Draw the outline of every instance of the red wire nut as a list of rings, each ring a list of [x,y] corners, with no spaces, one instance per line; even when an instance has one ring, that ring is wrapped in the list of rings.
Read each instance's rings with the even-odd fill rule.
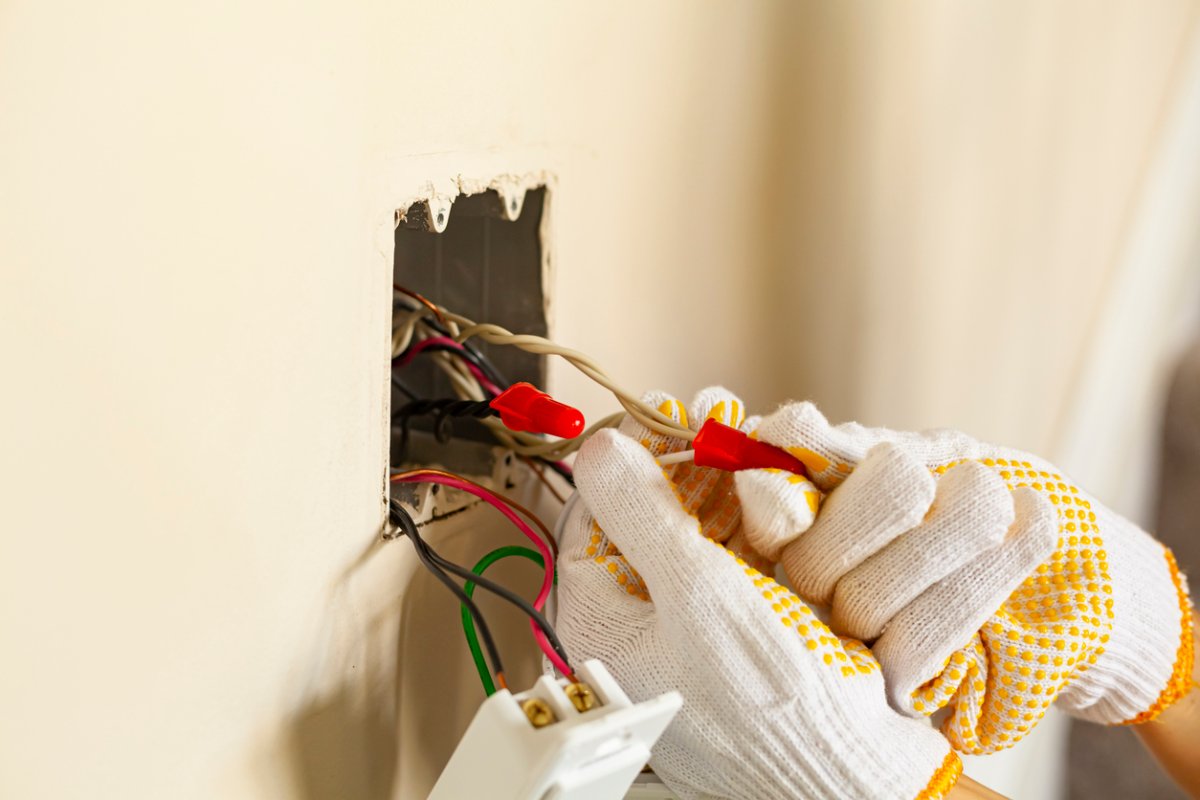
[[[773,468],[807,476],[807,472],[802,462],[782,449],[750,438],[747,434],[721,423],[714,419],[709,419],[702,426],[692,444],[694,452],[694,463],[699,466],[716,468],[727,471]]]
[[[575,438],[583,431],[585,422],[582,413],[573,407],[556,401],[527,382],[521,382],[512,385],[492,400],[489,405],[498,413],[503,424],[511,430],[552,435],[563,438]]]

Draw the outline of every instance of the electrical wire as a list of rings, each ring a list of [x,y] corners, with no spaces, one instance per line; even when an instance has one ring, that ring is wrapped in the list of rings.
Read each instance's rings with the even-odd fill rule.
[[[546,477],[544,471],[546,467],[528,457],[520,456],[521,460],[533,471],[538,480],[561,504],[565,505],[566,500]]]
[[[626,416],[625,412],[617,412],[594,423],[578,436],[572,439],[546,440],[531,434],[511,431],[504,427],[500,420],[485,420],[484,424],[492,429],[493,433],[504,445],[518,454],[540,458],[549,461],[560,461],[579,449],[584,442],[600,430],[617,426]]]
[[[494,507],[510,520],[525,536],[535,543],[545,559],[545,570],[542,584],[532,606],[540,612],[544,607],[554,581],[554,564],[557,546],[548,529],[527,510],[522,512],[531,518],[542,531],[544,539],[539,537],[514,509],[521,510],[520,505],[470,480],[454,474],[430,469],[420,469],[393,475],[389,480],[394,483],[432,482],[462,490],[478,497]],[[564,674],[571,674],[571,670],[565,659],[561,658],[545,634],[535,621],[530,620],[535,639],[548,659]]]
[[[514,333],[498,325],[487,323],[481,324],[437,306],[426,298],[418,296],[420,303],[438,308],[442,331],[466,346],[470,338],[477,337],[489,343],[513,346],[540,355],[550,354],[562,357],[590,378],[612,392],[626,412],[650,429],[662,434],[690,441],[695,438],[695,432],[658,411],[617,385],[595,361],[582,352],[561,346],[544,337]],[[586,438],[602,428],[616,425],[622,414],[607,417],[574,439],[548,442],[531,434],[508,431],[497,421],[486,423],[503,443],[521,455],[544,457],[549,460],[560,460],[580,446]],[[416,294],[406,289],[405,294],[412,296]]]
[[[411,528],[405,526],[405,532],[436,565],[440,570],[447,570],[470,582],[463,588],[468,597],[473,596],[474,583],[518,608],[530,618],[540,628],[563,663],[568,664],[564,674],[574,680],[574,673],[569,667],[569,659],[553,627],[541,612],[534,608],[532,604],[511,590],[489,579],[485,578],[477,571],[470,570],[441,556],[420,535],[419,531],[414,524]],[[513,548],[528,552],[544,565],[543,557],[525,548]]]
[[[419,416],[429,414],[448,417],[466,417],[483,418],[497,414],[487,401],[478,401],[447,399],[437,400],[414,400],[397,409],[393,414],[393,419],[401,417]]]
[[[452,357],[446,353],[435,353],[433,356],[435,364],[451,382],[456,396],[461,399],[480,400],[490,399],[483,389],[461,360]]]
[[[405,304],[395,303],[393,309],[392,352],[392,358],[404,351],[409,345],[414,337],[418,324],[428,313],[423,307],[412,308]],[[407,313],[401,321],[397,322],[397,314],[400,310]]]
[[[415,399],[405,404],[392,413],[393,426],[399,423],[401,434],[400,446],[402,451],[406,450],[410,437],[411,418],[419,416],[431,416],[433,434],[438,442],[446,443],[453,435],[452,419],[472,418],[479,419],[496,414],[489,401],[458,400],[454,399],[424,400]]]
[[[483,687],[488,696],[492,695],[496,690],[482,652],[473,617],[467,607],[462,606],[461,617],[464,634]],[[544,559],[540,554],[528,548],[519,546],[505,546],[492,551],[479,560],[470,571],[479,577],[493,564],[506,558],[521,557],[533,562],[544,568]],[[473,596],[475,585],[474,580],[465,582],[463,589],[469,597]]]
[[[402,309],[410,312],[409,316],[402,325],[393,327],[393,356],[397,356],[406,349],[411,341],[416,326],[420,324],[428,328],[438,335],[451,339],[455,337],[458,329],[455,325],[453,330],[445,324],[446,320],[443,316],[440,321],[429,318],[429,309],[437,309],[433,302],[410,290],[403,289],[394,284],[394,288],[409,297],[415,297],[423,305],[413,306],[405,302],[393,303],[394,310]],[[512,382],[479,350],[471,342],[463,342],[461,346],[478,360],[479,365],[490,380],[500,386],[509,386]]]
[[[630,413],[653,429],[686,439],[693,438],[695,434],[617,387],[591,359],[576,351],[560,347],[542,337],[518,336],[498,326],[477,325],[467,318],[446,311],[416,292],[394,284],[396,291],[419,302],[421,306],[400,306],[413,312],[405,323],[394,330],[393,343],[394,366],[403,366],[422,351],[434,351],[436,364],[446,375],[460,399],[482,402],[511,384],[484,355],[474,348],[467,338],[473,335],[503,344],[514,344],[531,352],[549,352],[563,357],[614,393],[627,409],[603,418],[572,439],[548,440],[540,435],[509,430],[499,419],[481,419],[501,445],[521,456],[536,458],[544,463],[574,488],[574,480],[570,468],[562,461],[599,430],[617,425],[626,413]],[[418,323],[439,334],[412,341]],[[427,316],[436,309],[439,313],[437,322]],[[458,328],[459,321],[467,325],[466,331]]]
[[[503,665],[493,636],[482,614],[470,595],[439,568],[435,562],[426,544],[419,534],[417,527],[410,514],[393,499],[389,504],[389,518],[411,541],[419,559],[428,571],[458,597],[462,606],[473,619],[492,663],[496,682],[503,688],[507,688]]]
[[[444,323],[445,318],[441,309],[435,304],[420,294],[412,290],[394,283],[393,284],[393,290],[409,297],[420,303],[433,313],[436,318]]]
[[[425,350],[454,355],[462,359],[462,363],[482,388],[491,396],[496,396],[502,393],[503,389],[487,377],[477,359],[468,352],[459,343],[449,344],[438,344],[426,345]],[[431,338],[421,341],[429,341],[435,337]]]
[[[425,351],[448,352],[463,359],[472,375],[485,390],[495,395],[499,395],[502,391],[485,373],[480,359],[464,348],[462,344],[449,337],[435,336],[418,340],[405,350],[393,358],[393,368],[405,366],[413,360],[416,356]]]
[[[529,509],[515,500],[492,490],[475,481],[458,474],[433,468],[419,468],[395,474],[389,479],[393,482],[432,482],[466,491],[498,508],[497,503],[503,504],[522,515],[538,530],[542,538],[538,539],[536,535],[531,537],[527,526],[517,523],[522,532],[536,544],[543,541],[553,557],[558,558],[558,543],[546,524]],[[538,550],[545,552],[540,545]]]
[[[426,318],[427,308],[414,307],[403,306],[414,312],[405,323],[393,331],[393,365],[399,366],[405,365],[420,352],[426,349],[435,349],[436,344],[455,345],[463,349],[453,354],[474,366],[471,377],[463,374],[454,359],[440,357],[436,362],[451,382],[459,398],[475,400],[485,399],[483,387],[497,394],[500,387],[511,385],[488,360],[466,341],[459,342],[457,324],[445,316],[446,324],[442,325]],[[547,462],[559,461],[577,449],[591,435],[603,428],[616,425],[625,414],[617,413],[601,420],[574,439],[548,440],[533,434],[511,431],[498,420],[484,421],[486,425],[501,444],[519,454],[536,457]],[[412,343],[415,327],[419,322],[446,338],[428,337]],[[560,466],[554,469],[570,483],[574,480]],[[493,381],[490,387],[477,376],[480,370]],[[428,346],[420,343],[427,340],[432,340]],[[423,302],[432,303],[422,296]]]
[[[478,337],[490,343],[509,345],[537,354],[553,354],[565,359],[588,377],[613,393],[625,410],[648,428],[662,434],[690,441],[695,438],[696,433],[646,404],[616,384],[594,360],[582,352],[561,346],[544,337],[525,334],[515,334],[500,326],[489,323],[480,324],[460,315],[443,310],[444,316],[460,325],[461,329],[455,338],[461,342],[473,337]]]
[[[562,461],[551,461],[542,457],[540,461],[557,474],[574,490],[575,486],[575,480],[571,466]]]
[[[471,581],[518,608],[533,621],[546,637],[554,651],[567,667],[563,673],[574,681],[575,676],[569,665],[569,660],[561,643],[553,627],[541,612],[533,607],[531,603],[509,589],[488,579],[477,573],[438,555],[426,542],[425,549],[438,566],[455,574],[467,581]]]
[[[545,598],[541,592],[532,604],[510,590],[442,557],[422,539],[415,525],[401,525],[402,529],[436,566],[470,580],[519,608],[530,617],[535,636],[544,653],[564,675],[574,680],[574,674],[565,651],[552,626],[541,612]],[[468,479],[434,470],[420,470],[392,477],[394,482],[412,482],[419,480],[439,483],[473,493],[501,511],[542,549],[541,562],[553,582],[553,561],[557,556],[557,545],[549,531],[536,515],[517,502],[494,493]],[[520,519],[514,516],[506,506],[510,506],[528,517],[540,528],[545,540],[544,545]],[[405,511],[404,515],[411,523],[411,518]],[[399,507],[392,501],[393,508]]]
[[[469,342],[461,342],[462,346],[479,360],[480,365],[491,380],[501,386],[508,386],[513,383],[491,362],[489,358]],[[451,332],[450,329],[433,320],[424,317],[419,321],[439,335],[454,339],[456,334]]]

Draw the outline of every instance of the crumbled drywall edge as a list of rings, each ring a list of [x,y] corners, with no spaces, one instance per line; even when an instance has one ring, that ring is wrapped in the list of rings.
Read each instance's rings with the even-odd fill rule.
[[[520,174],[502,173],[489,178],[471,177],[460,174],[450,182],[437,183],[430,181],[418,191],[404,200],[395,210],[394,227],[398,227],[407,220],[406,213],[415,203],[426,203],[437,230],[443,230],[448,223],[454,200],[459,196],[468,196],[495,190],[502,200],[506,215],[511,219],[517,218],[522,210],[525,193],[531,189],[546,188],[546,193],[539,233],[542,257],[541,276],[543,291],[543,312],[550,330],[554,328],[552,293],[549,288],[553,286],[552,199],[557,182],[556,175],[547,169]],[[442,221],[437,223],[439,213]]]
[[[405,221],[405,212],[416,203],[427,203],[435,221],[438,209],[444,212],[442,228],[447,224],[454,200],[457,196],[477,194],[493,189],[504,198],[506,211],[512,213],[511,201],[517,199],[516,214],[520,212],[526,191],[544,186],[546,194],[539,234],[541,242],[542,262],[543,309],[548,328],[552,333],[555,327],[554,306],[552,299],[553,271],[552,199],[557,185],[557,176],[551,169],[506,170],[497,163],[495,170],[486,168],[492,155],[465,155],[446,153],[415,157],[403,156],[382,161],[375,174],[377,197],[384,200],[383,208],[390,208],[385,221],[376,218],[377,251],[391,282],[395,229]],[[383,490],[381,494],[381,526],[386,524],[390,466],[387,445],[389,438],[385,433],[382,456]],[[523,154],[509,154],[519,163],[546,163],[551,160],[546,152],[539,151]],[[456,173],[444,168],[461,165],[464,159],[482,165],[469,175],[490,175],[490,177],[470,177],[462,171]],[[413,181],[414,175],[440,175],[444,177]],[[396,192],[397,187],[418,186],[410,193]],[[390,420],[385,413],[379,424],[390,430]],[[384,382],[381,391],[390,393],[390,384]],[[388,315],[389,335],[383,339],[390,344],[390,315]],[[386,400],[381,407],[386,410]]]

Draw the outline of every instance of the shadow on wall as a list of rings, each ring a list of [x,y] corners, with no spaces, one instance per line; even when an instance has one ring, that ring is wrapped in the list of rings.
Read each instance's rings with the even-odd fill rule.
[[[372,652],[370,648],[389,648],[395,637],[386,629],[397,625],[395,606],[376,615],[363,633],[364,656],[335,666],[339,681],[335,688],[313,699],[288,721],[284,749],[292,765],[293,797],[304,800],[327,800],[345,798],[353,800],[391,800],[397,764],[398,734],[396,722],[395,653]],[[346,608],[350,582],[357,571],[389,544],[376,536],[342,577],[331,593],[329,620],[346,620],[355,618]],[[340,633],[332,631],[328,641]]]
[[[1158,480],[1158,494],[1154,533],[1164,544],[1172,549],[1180,566],[1192,579],[1194,588],[1200,578],[1200,532],[1196,522],[1200,517],[1200,495],[1195,492],[1200,483],[1200,344],[1198,340],[1181,360],[1168,394],[1163,423]],[[1129,729],[1100,727],[1076,722],[1071,725],[1069,752],[1069,797],[1073,800],[1123,800],[1134,797],[1162,800],[1187,800],[1187,796],[1172,783]]]
[[[292,788],[288,796],[302,800],[413,800],[427,796],[484,697],[462,630],[458,600],[418,565],[406,540],[383,541],[377,534],[331,590],[324,621],[326,653],[344,653],[317,674],[324,687],[286,721],[283,745],[269,757],[288,759]],[[518,533],[497,524],[490,507],[475,503],[461,513],[441,519],[434,534],[425,533],[442,556],[460,563],[472,563],[489,548],[522,542]],[[529,686],[541,672],[541,657],[529,637],[529,623],[522,613],[484,592],[475,596],[505,657],[506,673],[514,686]],[[513,558],[489,570],[489,576],[512,587],[534,587],[540,572],[528,562]],[[365,614],[360,606],[368,597],[374,605]],[[368,624],[359,627],[354,621],[365,617]],[[297,664],[313,660],[298,656]]]
[[[307,800],[329,800],[333,798],[362,798],[366,800],[389,800],[392,796],[392,783],[395,770],[397,738],[394,723],[390,716],[357,701],[352,686],[340,691],[305,709],[291,722],[290,743],[297,797]]]

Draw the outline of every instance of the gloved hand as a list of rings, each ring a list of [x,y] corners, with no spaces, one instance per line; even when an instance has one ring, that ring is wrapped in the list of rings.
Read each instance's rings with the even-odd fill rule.
[[[578,490],[559,522],[560,555],[558,633],[575,658],[600,658],[635,701],[676,688],[686,702],[655,748],[650,765],[682,798],[944,798],[962,767],[946,740],[923,722],[906,718],[888,707],[878,664],[860,642],[834,636],[795,595],[722,545],[743,540],[740,511],[729,474],[688,465],[661,468],[651,452],[683,447],[627,421],[620,431],[602,431],[585,444],[574,463]],[[693,427],[710,416],[747,430],[740,402],[726,392],[710,390],[697,397],[690,416]],[[681,421],[685,415],[679,403],[667,400],[659,409]],[[805,482],[789,483],[803,495]]]
[[[954,706],[942,729],[958,750],[982,754],[1011,746],[1035,726],[1053,700],[1071,715],[1106,724],[1149,721],[1190,689],[1193,653],[1191,611],[1184,580],[1167,548],[1075,486],[1053,466],[1029,454],[985,444],[955,432],[904,433],[849,424],[832,427],[811,403],[787,405],[763,421],[756,434],[764,441],[789,449],[809,467],[813,481],[829,495],[816,522],[800,536],[782,521],[807,501],[761,475],[739,474],[738,485],[748,520],[758,521],[749,538],[765,549],[779,548],[785,572],[802,597],[831,606],[833,629],[876,640],[871,649],[882,664],[892,706],[914,715],[927,715],[950,703]]]

